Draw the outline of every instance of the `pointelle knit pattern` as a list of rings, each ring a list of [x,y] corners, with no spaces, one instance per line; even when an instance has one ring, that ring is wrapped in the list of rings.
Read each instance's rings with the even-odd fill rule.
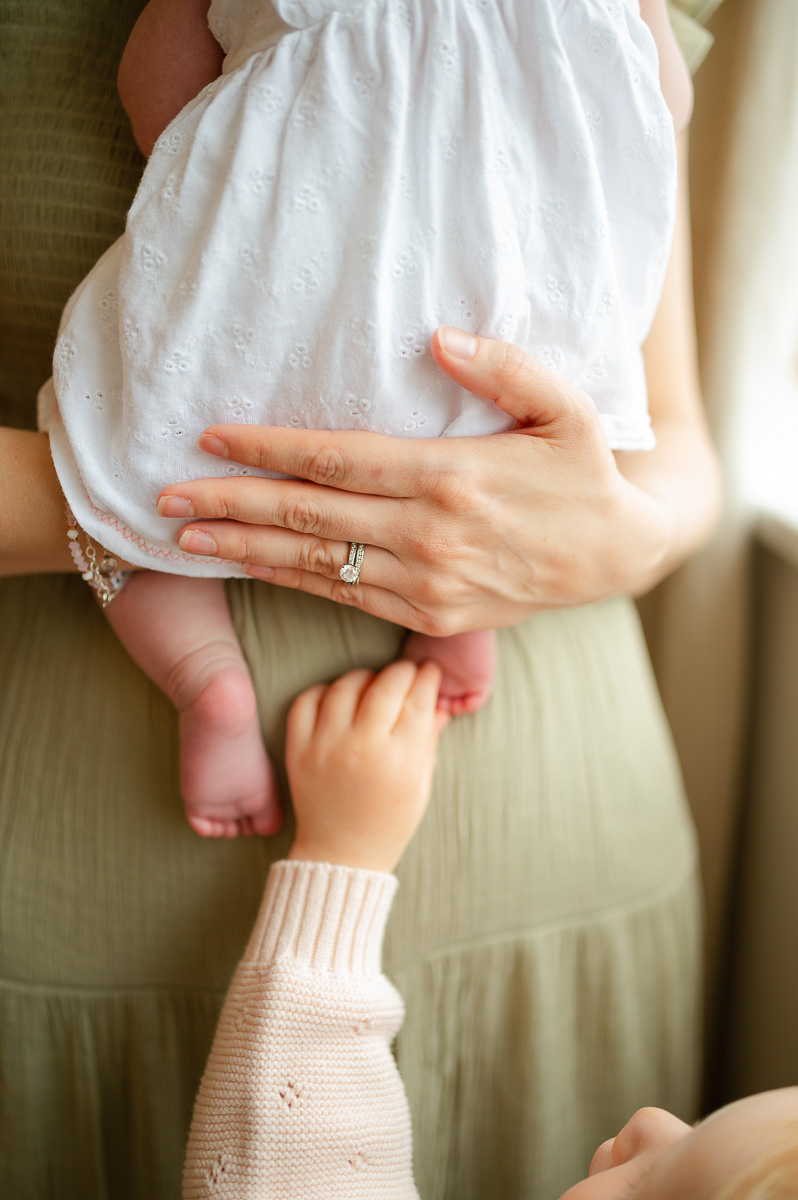
[[[272,866],[254,931],[229,989],[194,1110],[183,1180],[183,1200],[214,1197],[232,1200],[419,1200],[413,1180],[410,1118],[404,1089],[389,1047],[403,1021],[402,998],[381,972],[381,949],[386,920],[397,885],[395,878],[381,873],[308,862],[282,861]]]

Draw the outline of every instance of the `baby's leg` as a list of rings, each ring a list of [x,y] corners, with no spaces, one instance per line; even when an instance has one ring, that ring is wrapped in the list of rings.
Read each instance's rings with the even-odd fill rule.
[[[491,693],[496,664],[496,633],[492,630],[480,630],[442,638],[437,638],[415,633],[409,635],[402,651],[402,657],[418,663],[428,660],[436,662],[443,672],[438,704],[439,708],[455,716],[476,711],[486,702]]]
[[[110,624],[134,660],[174,704],[180,715],[181,785],[189,823],[202,836],[236,836],[239,832],[274,833],[279,826],[281,817],[273,771],[262,742],[253,684],[231,621],[222,580],[197,579],[146,571],[135,574],[113,603],[105,610]]]

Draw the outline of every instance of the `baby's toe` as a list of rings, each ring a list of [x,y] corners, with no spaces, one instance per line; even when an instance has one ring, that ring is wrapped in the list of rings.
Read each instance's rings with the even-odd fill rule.
[[[199,836],[214,838],[224,836],[223,827],[224,823],[209,818],[203,817],[188,813],[187,816],[188,822],[191,827]]]
[[[259,812],[250,815],[251,824],[254,833],[261,836],[269,836],[278,832],[282,825],[282,813],[278,804],[274,803],[269,805]]]

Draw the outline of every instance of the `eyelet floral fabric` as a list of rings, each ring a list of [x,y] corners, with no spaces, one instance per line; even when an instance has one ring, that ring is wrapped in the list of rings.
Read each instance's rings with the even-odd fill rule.
[[[178,525],[155,514],[156,495],[167,483],[219,473],[219,463],[197,449],[197,437],[208,424],[232,421],[327,429],[365,429],[400,437],[470,436],[504,430],[509,420],[495,406],[458,388],[438,370],[427,347],[434,328],[445,323],[518,343],[592,395],[613,448],[641,449],[652,445],[640,348],[657,307],[672,235],[676,172],[673,124],[659,88],[656,47],[635,0],[274,0],[214,0],[210,25],[228,53],[224,74],[182,111],[155,146],[128,218],[126,233],[102,258],[68,305],[54,359],[55,394],[44,392],[42,408],[62,486],[79,522],[103,546],[141,565],[190,575],[236,575],[236,565],[182,555],[174,542]]]

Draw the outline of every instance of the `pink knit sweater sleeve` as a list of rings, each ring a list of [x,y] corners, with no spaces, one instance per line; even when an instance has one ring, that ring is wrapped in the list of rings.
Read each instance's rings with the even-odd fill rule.
[[[212,1197],[233,1200],[419,1200],[412,1176],[411,1129],[406,1094],[389,1048],[404,1018],[401,997],[381,972],[381,950],[385,924],[397,884],[391,875],[323,864],[283,861],[271,868],[262,905],[250,941],[231,983],[194,1109],[183,1180],[183,1200]]]

